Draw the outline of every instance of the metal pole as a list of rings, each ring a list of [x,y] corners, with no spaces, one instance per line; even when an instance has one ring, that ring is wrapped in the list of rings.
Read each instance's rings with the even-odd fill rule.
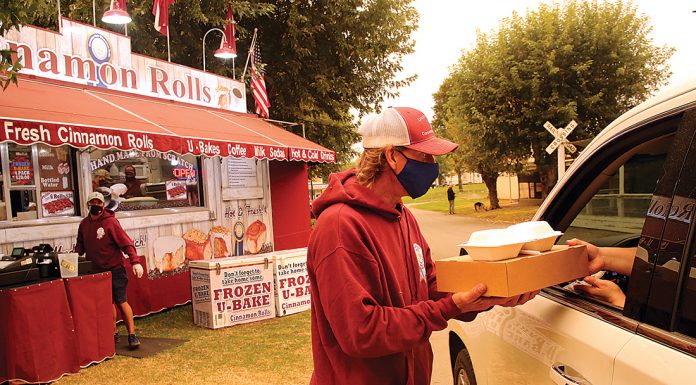
[[[565,173],[565,144],[561,143],[557,149],[558,157],[558,174],[557,183],[559,182]]]
[[[95,4],[96,0],[94,0],[92,1],[93,11],[93,26],[97,27],[96,26],[96,6]]]
[[[246,73],[246,72],[251,54],[252,50],[254,49],[254,45],[256,41],[257,35],[257,27],[256,29],[255,27],[254,32],[250,46],[244,69],[241,78],[243,80]]]
[[[62,31],[62,24],[61,7],[60,0],[57,0],[57,4],[58,18],[57,17],[58,25],[58,32],[61,33]]]
[[[223,36],[223,39],[225,39],[224,35],[224,31],[218,28],[211,28],[211,29],[207,31],[204,35],[202,43],[203,49],[203,56],[202,54],[203,62],[203,69],[204,73],[206,69],[205,60],[205,40],[208,34],[213,31],[215,30],[221,32]]]
[[[169,27],[167,24],[167,40],[168,58],[168,62],[171,62],[170,46]]]

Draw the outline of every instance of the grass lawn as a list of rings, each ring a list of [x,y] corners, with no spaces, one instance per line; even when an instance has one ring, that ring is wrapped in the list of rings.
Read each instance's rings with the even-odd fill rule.
[[[469,184],[463,186],[463,191],[458,191],[457,186],[454,187],[455,195],[455,211],[456,215],[460,215],[474,217],[496,222],[502,222],[517,223],[523,221],[530,220],[538,208],[538,205],[525,203],[521,204],[515,201],[505,200],[500,200],[501,209],[475,212],[473,203],[480,202],[487,206],[489,205],[488,192],[484,184]],[[410,204],[416,209],[435,211],[445,213],[449,213],[449,205],[446,192],[447,187],[436,187],[430,189],[425,195],[415,200],[408,197],[403,198],[405,204]]]
[[[164,312],[136,320],[137,334],[144,336],[184,339],[189,341],[173,349],[142,359],[119,356],[82,370],[78,374],[65,377],[56,383],[63,384],[238,384],[242,385],[273,384],[308,384],[312,370],[310,323],[310,311],[284,317],[215,330],[197,327],[192,322],[191,305],[185,305]],[[125,334],[125,326],[119,325],[121,335]]]

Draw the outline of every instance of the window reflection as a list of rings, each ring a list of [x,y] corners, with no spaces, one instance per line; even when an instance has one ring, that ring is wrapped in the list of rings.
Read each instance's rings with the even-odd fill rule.
[[[97,150],[90,153],[90,167],[92,171],[92,189],[103,193],[107,199],[107,207],[115,211],[125,211],[162,208],[200,206],[199,165],[199,158],[192,155],[180,155],[172,153],[129,151]]]

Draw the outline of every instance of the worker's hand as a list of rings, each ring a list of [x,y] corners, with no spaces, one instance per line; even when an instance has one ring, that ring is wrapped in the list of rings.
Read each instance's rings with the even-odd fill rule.
[[[140,278],[143,276],[144,272],[144,270],[141,264],[135,264],[132,266],[134,275],[138,278]]]
[[[454,293],[452,298],[459,309],[462,313],[479,312],[490,308],[496,305],[501,305],[505,303],[508,298],[492,297],[484,297],[482,296],[487,290],[486,284],[480,283],[470,290],[465,292]]]
[[[588,285],[578,284],[574,285],[573,287],[575,291],[586,294],[590,296],[619,307],[623,308],[625,304],[626,296],[618,285],[613,282],[606,280],[602,280],[592,276],[584,277],[584,281]]]
[[[580,245],[585,245],[587,249],[588,257],[588,266],[590,274],[594,274],[601,270],[604,270],[604,266],[605,264],[604,259],[600,256],[600,252],[598,247],[590,243],[575,238],[567,241],[565,243],[571,246]]]

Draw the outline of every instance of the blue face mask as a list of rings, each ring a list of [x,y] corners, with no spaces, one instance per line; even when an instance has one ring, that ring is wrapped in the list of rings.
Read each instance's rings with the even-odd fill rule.
[[[439,167],[438,163],[429,163],[417,161],[409,158],[404,155],[407,161],[406,164],[400,173],[396,175],[399,181],[411,198],[417,198],[423,196],[428,190],[439,174]]]

